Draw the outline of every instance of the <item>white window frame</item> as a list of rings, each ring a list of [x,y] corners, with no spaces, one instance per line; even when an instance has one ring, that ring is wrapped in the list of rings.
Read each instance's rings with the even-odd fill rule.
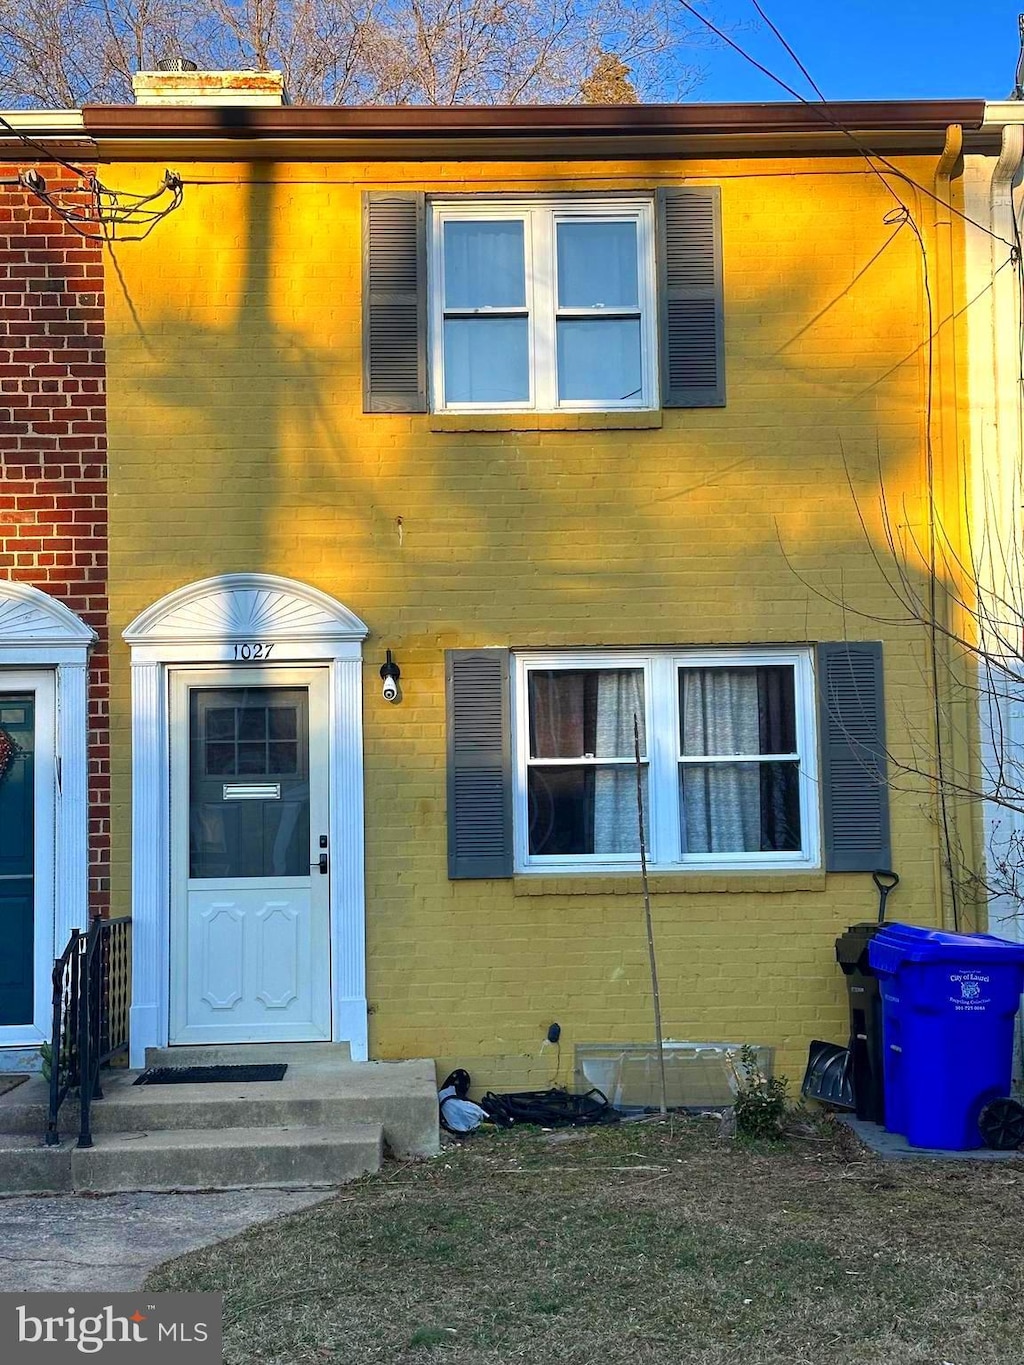
[[[568,195],[548,198],[508,199],[498,197],[432,201],[428,222],[428,269],[430,319],[428,349],[432,411],[447,413],[583,412],[656,409],[659,405],[654,203],[652,196],[630,197]],[[446,403],[444,397],[444,276],[443,230],[446,221],[522,221],[524,225],[524,254],[530,395],[527,401],[506,402]],[[564,221],[627,221],[636,223],[642,390],[635,398],[619,400],[560,400],[557,391],[556,347],[557,287],[556,223]],[[601,316],[597,310],[560,310],[570,316]],[[521,310],[497,308],[480,312],[501,315]]]
[[[639,858],[630,854],[539,856],[530,854],[527,779],[529,748],[528,673],[536,669],[642,669],[645,677],[648,795],[645,817],[650,871],[748,871],[813,869],[821,866],[821,828],[817,751],[817,704],[812,650],[764,647],[687,650],[589,650],[516,653],[512,674],[513,704],[513,811],[516,873],[534,874],[618,872],[639,870]],[[793,666],[802,844],[798,852],[764,853],[694,854],[683,851],[680,818],[678,668]]]

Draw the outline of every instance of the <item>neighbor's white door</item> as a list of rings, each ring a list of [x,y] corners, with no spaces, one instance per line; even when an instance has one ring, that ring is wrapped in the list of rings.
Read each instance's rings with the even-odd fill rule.
[[[171,1043],[198,1043],[325,1040],[331,1037],[328,810],[328,683],[324,669],[233,668],[172,674],[171,771],[172,896],[170,932]]]

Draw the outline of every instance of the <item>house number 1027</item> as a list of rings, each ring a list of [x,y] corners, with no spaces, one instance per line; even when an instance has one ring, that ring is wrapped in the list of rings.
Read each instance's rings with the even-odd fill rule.
[[[265,660],[270,658],[274,643],[252,642],[234,644],[234,659],[246,661]]]

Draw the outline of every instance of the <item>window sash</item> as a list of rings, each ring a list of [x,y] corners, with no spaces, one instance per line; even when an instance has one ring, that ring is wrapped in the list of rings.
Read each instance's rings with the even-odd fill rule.
[[[654,253],[653,199],[619,200],[586,196],[584,203],[574,204],[569,198],[517,202],[498,199],[434,203],[430,224],[430,309],[429,363],[433,410],[441,412],[522,412],[649,410],[657,407],[657,300]],[[523,221],[526,277],[526,308],[449,309],[445,306],[444,233],[446,222],[463,221]],[[528,321],[529,399],[513,401],[446,401],[444,371],[444,329],[447,319],[458,317],[527,317]],[[639,304],[636,308],[564,308],[558,307],[556,244],[558,222],[635,222],[637,229],[637,269]],[[640,392],[627,399],[560,399],[557,366],[557,322],[572,320],[637,319],[640,333]]]
[[[759,650],[653,651],[648,653],[600,651],[517,655],[513,675],[514,731],[514,824],[516,872],[534,874],[633,870],[640,864],[633,854],[534,856],[529,853],[529,811],[527,801],[527,773],[531,766],[632,766],[632,759],[530,759],[528,673],[533,669],[643,669],[648,753],[641,759],[647,775],[647,802],[644,810],[649,864],[653,872],[702,868],[706,870],[794,870],[820,867],[821,837],[817,774],[816,710],[813,665],[810,650]],[[688,853],[682,848],[681,769],[688,764],[790,762],[798,769],[801,845],[799,852]],[[715,668],[773,666],[793,666],[797,753],[683,756],[680,752],[679,668]]]

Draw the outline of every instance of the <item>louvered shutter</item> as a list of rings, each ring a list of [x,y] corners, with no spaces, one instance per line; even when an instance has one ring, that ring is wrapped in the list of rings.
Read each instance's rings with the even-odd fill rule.
[[[657,192],[657,247],[658,251],[661,402],[663,407],[721,406],[725,404],[724,331],[720,190],[716,187],[663,188]]]
[[[427,412],[425,199],[422,193],[365,193],[363,197],[363,342],[364,410],[371,413]]]
[[[448,846],[449,877],[453,879],[510,877],[513,869],[511,740],[510,733],[509,651],[504,649],[454,650],[446,651]]]
[[[820,643],[817,653],[826,867],[831,871],[870,871],[890,868],[891,862],[881,643],[874,642]]]

